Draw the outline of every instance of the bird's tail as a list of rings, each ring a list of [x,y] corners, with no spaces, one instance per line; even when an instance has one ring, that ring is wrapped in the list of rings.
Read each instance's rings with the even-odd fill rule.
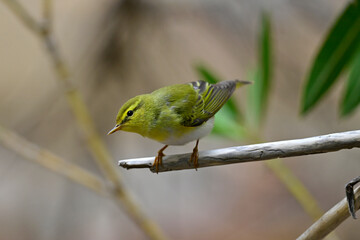
[[[236,84],[236,88],[238,88],[245,85],[252,84],[253,82],[252,81],[242,80],[235,80]]]

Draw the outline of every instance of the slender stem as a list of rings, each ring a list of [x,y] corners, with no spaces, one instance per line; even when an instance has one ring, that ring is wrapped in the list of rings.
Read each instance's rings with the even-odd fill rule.
[[[293,140],[282,141],[233,147],[199,152],[199,168],[213,166],[254,161],[269,160],[269,159],[290,157],[338,151],[344,149],[348,149],[356,147],[360,147],[360,130],[338,133]],[[159,172],[177,170],[192,169],[193,165],[188,162],[192,153],[185,153],[187,154],[168,155],[164,157],[162,166],[159,166]],[[128,169],[135,168],[149,168],[152,172],[156,172],[153,166],[154,157],[148,157],[144,158],[138,158],[134,159],[120,160],[118,165]]]
[[[293,174],[289,168],[287,168],[281,159],[275,159],[266,162],[268,167],[269,167],[299,203],[303,207],[305,211],[314,221],[323,215],[323,213],[315,199],[301,181]]]
[[[22,23],[23,24],[32,31],[40,35],[44,33],[42,26],[36,22],[34,18],[28,13],[18,1],[14,0],[0,0],[4,2],[4,4],[8,6],[8,7],[13,13]]]
[[[290,168],[285,165],[283,159],[274,159],[269,161],[265,161],[265,165],[270,169],[279,180],[286,188],[298,202],[303,208],[305,212],[315,220],[322,216],[324,212],[322,210],[316,200],[305,186],[298,177],[294,174]],[[261,143],[261,138],[254,133],[250,138],[257,143]]]
[[[43,13],[44,27],[50,32],[52,31],[53,13],[53,1],[51,0],[42,0],[42,6],[43,4],[42,10],[43,8]]]
[[[123,206],[125,210],[137,223],[142,229],[146,230],[147,235],[152,239],[165,239],[158,237],[163,235],[162,234],[156,225],[152,222],[143,217],[143,214],[138,207],[134,204],[132,199],[123,191],[116,188],[109,192],[109,187],[100,178],[78,166],[67,161],[49,151],[38,146],[30,142],[18,135],[0,125],[0,143],[9,149],[20,155],[26,159],[33,161],[38,164],[83,186],[102,196],[113,196],[115,200],[119,205]]]
[[[45,149],[41,148],[25,139],[1,126],[0,127],[0,141],[4,146],[20,155],[25,158],[34,161],[42,166],[68,178],[73,181],[90,189],[101,195],[109,195],[107,191],[106,186],[100,178],[78,166],[67,161]]]

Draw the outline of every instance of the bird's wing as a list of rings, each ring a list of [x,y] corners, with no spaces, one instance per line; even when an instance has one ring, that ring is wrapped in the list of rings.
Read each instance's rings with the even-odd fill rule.
[[[232,80],[220,82],[214,85],[201,80],[198,81],[189,83],[197,93],[197,99],[195,104],[192,109],[191,113],[185,118],[182,124],[185,126],[193,127],[198,126],[205,122],[216,114],[226,102],[230,97],[238,85],[239,86],[250,82],[236,80]]]

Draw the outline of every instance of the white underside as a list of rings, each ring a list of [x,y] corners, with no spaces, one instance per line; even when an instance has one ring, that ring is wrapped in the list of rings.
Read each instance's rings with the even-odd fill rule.
[[[186,133],[179,137],[180,136],[175,137],[171,137],[161,142],[167,145],[183,145],[201,138],[207,135],[211,132],[214,125],[214,117],[212,117],[206,122],[201,125],[201,126],[196,127],[195,126],[193,131]]]

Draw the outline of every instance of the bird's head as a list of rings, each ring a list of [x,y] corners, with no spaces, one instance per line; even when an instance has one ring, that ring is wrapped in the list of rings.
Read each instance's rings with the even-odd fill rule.
[[[143,128],[145,127],[144,123],[146,123],[146,114],[144,106],[145,101],[144,96],[146,95],[139,95],[127,101],[120,109],[117,115],[116,120],[116,124],[114,128],[109,131],[108,135],[120,130],[131,132],[135,132],[140,134],[143,132]]]

